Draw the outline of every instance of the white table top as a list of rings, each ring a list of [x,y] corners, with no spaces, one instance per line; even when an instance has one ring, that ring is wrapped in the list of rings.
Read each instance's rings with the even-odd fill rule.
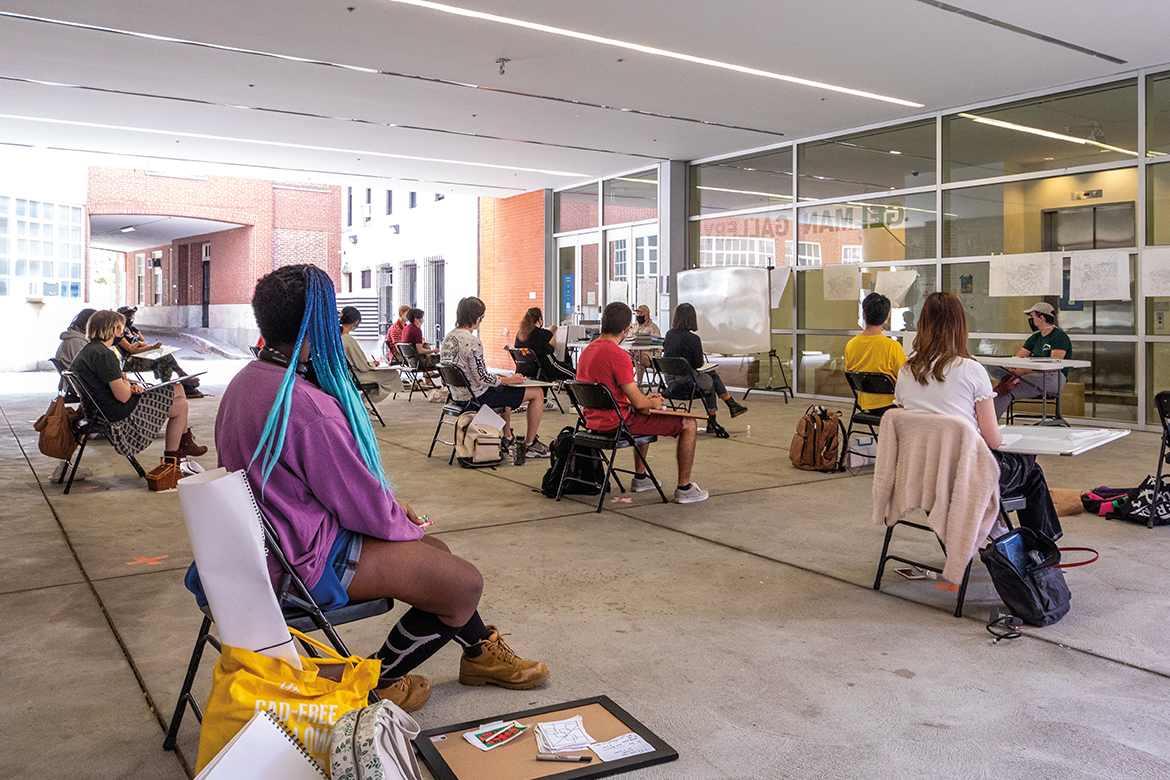
[[[512,386],[525,387],[531,387],[548,388],[555,387],[555,383],[530,379],[526,379],[522,384]]]
[[[976,361],[984,365],[989,365],[1007,368],[1018,368],[1041,372],[1053,371],[1068,368],[1089,368],[1092,362],[1083,360],[1040,358],[1031,357],[1027,358],[1021,358],[1013,356],[986,356],[980,355],[975,357]]]
[[[1019,425],[1003,425],[999,428],[1006,441],[1015,436],[1021,437],[1000,447],[1000,451],[1021,454],[1075,456],[1129,435],[1130,431],[1123,429],[1068,428]]]
[[[129,357],[135,357],[150,360],[157,360],[174,353],[180,351],[181,347],[171,346],[164,345],[158,348],[144,351],[130,355]]]

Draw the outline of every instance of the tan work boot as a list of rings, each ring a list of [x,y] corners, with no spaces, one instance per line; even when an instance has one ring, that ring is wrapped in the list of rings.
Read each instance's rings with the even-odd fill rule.
[[[375,693],[382,699],[388,700],[395,704],[408,713],[416,711],[430,699],[432,686],[428,678],[415,674],[407,674],[384,688],[375,689]]]
[[[496,628],[488,625],[489,638],[477,644],[480,654],[472,658],[464,654],[461,659],[459,681],[463,685],[480,686],[491,684],[514,690],[525,690],[541,684],[548,678],[549,671],[544,663],[536,661],[526,661],[518,657],[504,641]]]

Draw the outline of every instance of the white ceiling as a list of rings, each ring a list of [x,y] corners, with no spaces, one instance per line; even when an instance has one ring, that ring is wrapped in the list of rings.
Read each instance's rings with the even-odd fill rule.
[[[103,164],[163,168],[185,161],[225,164],[242,175],[335,182],[362,176],[419,183],[419,190],[503,196],[636,168],[664,159],[691,160],[1125,73],[1166,63],[1170,5],[1163,0],[1130,0],[1105,6],[1090,0],[956,0],[949,5],[931,0],[805,0],[738,0],[732,3],[620,0],[449,0],[467,8],[914,101],[925,107],[907,107],[384,0],[199,0],[0,0],[0,143],[97,152]],[[1122,60],[1120,64],[1059,44],[1059,40]],[[510,59],[500,76],[496,59]]]
[[[118,252],[134,252],[169,245],[176,239],[193,236],[199,236],[234,229],[243,225],[239,224],[194,218],[151,215],[91,215],[89,245],[94,248]]]

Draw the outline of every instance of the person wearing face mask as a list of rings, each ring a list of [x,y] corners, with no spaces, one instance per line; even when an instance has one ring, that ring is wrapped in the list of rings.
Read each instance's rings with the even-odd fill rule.
[[[635,321],[630,330],[630,338],[641,336],[660,337],[661,333],[657,324],[652,321],[649,307],[644,304],[637,307],[635,311]],[[651,365],[652,351],[634,350],[630,352],[634,361],[636,372],[636,382],[641,385],[646,368]]]
[[[996,388],[995,411],[997,420],[1005,412],[1013,400],[1043,397],[1046,393],[1049,398],[1058,397],[1067,381],[1068,370],[1040,372],[1013,368],[1006,372]],[[1016,355],[1021,358],[1031,357],[1061,359],[1072,358],[1072,344],[1067,334],[1055,326],[1055,309],[1050,303],[1039,302],[1024,312],[1030,317],[1029,324],[1033,332]]]

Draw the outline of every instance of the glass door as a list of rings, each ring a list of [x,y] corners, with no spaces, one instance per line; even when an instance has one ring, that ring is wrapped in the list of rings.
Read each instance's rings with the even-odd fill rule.
[[[557,238],[557,316],[555,322],[567,325],[594,324],[599,323],[602,304],[602,292],[600,286],[600,249],[597,233]]]

